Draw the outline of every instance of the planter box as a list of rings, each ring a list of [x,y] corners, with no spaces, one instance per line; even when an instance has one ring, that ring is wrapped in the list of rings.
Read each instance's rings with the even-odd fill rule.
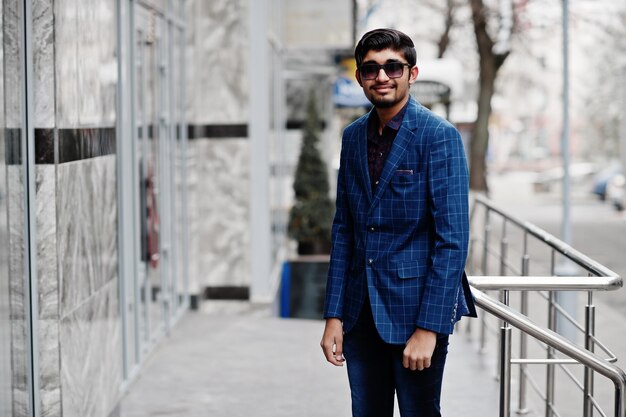
[[[285,317],[314,319],[322,319],[325,296],[325,292],[329,261],[329,255],[316,255],[314,256],[303,256],[287,261],[283,265],[280,294],[280,316]]]

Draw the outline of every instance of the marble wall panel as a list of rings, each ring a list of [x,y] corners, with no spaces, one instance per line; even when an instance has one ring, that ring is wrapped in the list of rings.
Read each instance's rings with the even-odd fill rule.
[[[0,176],[0,415],[7,416],[12,415],[11,392],[11,329],[9,287],[10,289],[9,274],[9,237],[8,226],[6,222],[7,216],[7,209],[6,171],[4,150],[5,142],[4,129],[0,129]],[[4,97],[4,70],[3,35],[2,23],[0,19],[0,97]],[[0,127],[4,128],[4,100],[0,100]],[[0,16],[4,5],[0,1]]]
[[[55,165],[36,165],[36,225],[37,247],[37,268],[39,299],[39,319],[58,319],[59,315],[57,256],[57,241],[56,206],[53,202],[56,198]]]
[[[189,0],[184,2],[183,8],[184,18],[186,22],[184,37],[185,50],[183,52],[183,59],[189,65],[185,65],[183,69],[183,76],[185,80],[185,95],[183,104],[185,121],[190,124],[196,122],[198,112],[194,109],[198,106],[196,102],[198,95],[195,90],[198,86],[195,84],[196,74],[199,70],[196,66],[196,56],[199,50],[196,44],[198,36],[195,17],[198,0]]]
[[[10,302],[9,259],[9,237],[8,226],[6,222],[7,217],[6,190],[5,186],[6,182],[6,166],[0,163],[0,281],[0,415],[11,416],[11,337]],[[4,135],[0,132],[0,160],[4,162]],[[0,97],[2,86],[2,82],[0,82]],[[2,44],[0,29],[0,45]],[[0,103],[0,113],[3,113]],[[0,57],[0,68],[2,66]]]
[[[43,417],[61,417],[61,398],[59,365],[60,361],[59,352],[59,302],[58,291],[59,285],[57,249],[56,205],[52,203],[56,200],[55,165],[36,165],[36,225],[37,247],[37,272],[39,297],[38,302],[39,312],[38,333],[40,373],[39,377],[40,387],[40,409]]]
[[[24,187],[22,174],[23,170],[22,165],[9,165],[7,168],[7,182],[9,249],[10,304],[10,308],[11,320],[26,320],[24,308],[25,287],[24,274]]]
[[[186,3],[186,18],[190,24],[187,28],[187,59],[189,72],[187,74],[187,121],[191,124],[227,124],[248,123],[248,69],[247,6],[248,0],[217,0],[211,1],[191,0]]]
[[[38,128],[54,128],[54,21],[52,0],[37,0],[33,2],[33,43],[34,87],[34,101],[35,105],[34,114],[34,125]]]
[[[11,341],[12,345],[11,349],[12,369],[12,397],[13,417],[25,417],[30,416],[29,409],[28,378],[29,370],[26,350],[31,348],[26,344],[27,321],[23,319],[12,319],[11,324]]]
[[[59,366],[61,362],[60,361],[59,318],[52,319],[40,319],[38,323],[39,341],[39,360],[40,408],[42,417],[61,417],[61,378]]]
[[[76,53],[79,57],[79,64],[77,70],[78,88],[81,93],[79,97],[79,126],[113,126],[115,122],[117,76],[116,41],[117,37],[116,28],[116,0],[81,0],[77,2],[78,30],[77,36],[78,40]]]
[[[56,244],[55,183],[54,166],[50,165],[36,166],[36,185],[37,259],[39,299],[39,323],[40,395],[42,416],[60,416],[60,393],[58,329],[58,286]],[[11,330],[10,340],[11,346],[12,378],[12,416],[27,416],[29,407],[27,384],[28,367],[27,324],[25,310],[25,298],[28,294],[25,282],[23,265],[24,243],[23,235],[24,222],[22,165],[10,165],[7,171],[9,190],[9,235],[10,261],[9,265]]]
[[[122,382],[122,356],[121,319],[119,315],[118,294],[118,279],[113,279],[81,304],[77,309],[61,319],[60,326],[61,365],[62,417],[108,416],[119,400],[119,388]]]
[[[116,156],[110,155],[62,164],[58,165],[57,178],[57,194],[59,285],[61,317],[67,315],[93,294],[116,277],[118,264],[117,251],[117,211]]]
[[[0,19],[0,97],[4,97],[4,73],[5,75],[4,66],[4,61],[5,63],[4,54],[4,30],[3,19]],[[5,127],[4,104],[4,100],[0,100],[0,126]],[[3,2],[0,2],[0,15],[4,16],[3,15],[3,9],[4,7]],[[2,140],[5,140],[2,133]],[[1,149],[0,152],[4,152]]]
[[[8,231],[6,228],[6,223],[0,221],[0,308],[0,416],[11,415],[11,335],[11,324],[10,315],[9,294],[8,245]],[[6,209],[4,201],[0,201],[0,214],[6,218]]]
[[[159,10],[167,10],[168,8],[168,0],[145,0],[145,3],[150,5],[150,6],[155,8]]]
[[[5,196],[7,204],[8,240],[9,250],[8,268],[9,278],[9,307],[11,358],[11,417],[26,417],[30,415],[28,387],[29,364],[27,351],[31,348],[27,344],[28,321],[25,312],[25,298],[28,293],[25,286],[24,273],[24,193],[23,166],[11,164],[6,167],[6,192]],[[6,98],[7,109],[11,111],[12,98]],[[7,114],[6,122],[16,116],[14,113],[10,118]],[[12,89],[5,85],[7,94]],[[14,121],[20,120],[18,114]],[[10,71],[6,67],[4,71]]]
[[[11,327],[10,308],[9,249],[9,234],[7,220],[7,200],[5,154],[5,140],[4,129],[0,129],[0,177],[0,415],[12,415],[11,386],[11,375],[12,371],[11,360]],[[2,19],[0,19],[0,97],[4,97],[4,60]],[[4,100],[0,100],[0,127],[4,128]],[[0,1],[0,16],[4,5]]]
[[[54,69],[56,73],[56,100],[58,101],[57,112],[57,126],[64,127],[78,127],[78,105],[79,93],[76,74],[78,63],[78,57],[76,53],[77,31],[77,15],[76,6],[72,3],[77,0],[70,1],[66,0],[55,1],[54,9],[55,23],[55,48],[56,60]]]
[[[21,126],[22,104],[22,94],[21,94],[23,75],[21,56],[22,47],[21,38],[23,24],[20,10],[21,8],[21,2],[17,0],[5,0],[3,3],[2,17],[3,23],[3,37],[4,71],[3,75],[4,85],[4,127],[15,128]]]
[[[249,142],[243,139],[212,140],[200,139],[189,142],[189,183],[190,276],[196,290],[208,286],[246,286],[250,284],[249,161]]]
[[[55,13],[56,88],[57,108],[57,126],[61,128],[89,126],[112,126],[115,122],[116,91],[117,79],[115,0],[56,0],[54,5]]]

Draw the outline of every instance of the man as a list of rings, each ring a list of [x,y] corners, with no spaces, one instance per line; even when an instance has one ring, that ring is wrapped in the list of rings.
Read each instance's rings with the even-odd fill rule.
[[[356,47],[357,79],[374,109],[344,129],[337,189],[336,212],[332,232],[332,247],[324,314],[326,323],[321,345],[327,361],[341,367],[346,360],[352,398],[353,417],[385,417],[393,415],[395,392],[402,417],[440,416],[440,393],[449,335],[462,315],[476,315],[464,272],[469,235],[467,166],[463,145],[457,130],[450,124],[416,102],[408,92],[418,75],[414,44],[407,35],[393,29],[377,29],[365,34]]]

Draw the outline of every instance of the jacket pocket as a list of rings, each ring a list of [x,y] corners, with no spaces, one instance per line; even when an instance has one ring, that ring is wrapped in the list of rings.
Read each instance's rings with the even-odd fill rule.
[[[397,263],[397,273],[398,277],[402,279],[417,278],[421,277],[426,276],[428,269],[427,259],[420,261],[409,261],[401,262]]]
[[[392,184],[400,185],[400,186],[404,185],[417,184],[420,180],[420,174],[411,170],[397,170],[394,174],[391,180]]]

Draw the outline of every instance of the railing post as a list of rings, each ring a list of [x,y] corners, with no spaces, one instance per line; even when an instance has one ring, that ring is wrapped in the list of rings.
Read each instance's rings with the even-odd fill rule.
[[[615,383],[615,417],[626,417],[626,386],[623,380],[620,384]]]
[[[468,251],[468,258],[467,258],[469,263],[466,266],[468,270],[469,271],[467,271],[469,275],[473,275],[475,274],[474,261],[474,249],[476,242],[477,238],[472,235],[471,234],[470,239]]]
[[[554,401],[555,368],[555,364],[547,364],[546,368],[547,368],[546,376],[545,415],[547,417],[552,417],[553,413],[552,409]],[[549,291],[548,325],[550,330],[554,331],[556,327],[556,316],[555,299],[556,295],[554,291]],[[547,358],[552,359],[555,357],[554,352],[554,348],[548,345],[547,350]]]
[[[526,365],[524,364],[520,364],[519,369],[519,384],[518,407],[516,411],[517,414],[527,414],[529,411],[526,405],[526,390],[527,386]],[[524,240],[524,254],[522,258],[522,276],[529,276],[529,268],[530,258],[526,251],[526,239],[527,235],[525,233]],[[525,332],[520,332],[520,338],[519,355],[520,359],[526,359],[527,355],[527,336]],[[524,316],[528,315],[528,291],[521,291],[520,298],[520,311]]]
[[[504,321],[501,328],[500,343],[500,417],[510,417],[511,379],[511,335],[512,329],[508,322]],[[509,291],[504,290],[503,293],[503,303],[508,306],[509,304]]]
[[[594,352],[594,346],[593,337],[595,333],[595,307],[593,304],[593,292],[588,290],[588,301],[585,310],[585,349],[591,352]],[[584,417],[593,417],[593,404],[591,400],[594,394],[594,372],[588,367],[584,367],[584,396],[583,405]]]
[[[476,243],[476,238],[470,233],[470,242],[468,250],[468,258],[467,258],[469,262],[468,267],[468,271],[467,271],[469,275],[475,275],[474,260],[474,247]],[[465,320],[466,324],[466,331],[469,339],[471,334],[472,328],[471,324],[473,320]],[[471,216],[470,218],[470,228],[471,226]]]
[[[489,208],[486,208],[484,224],[484,232],[482,265],[481,266],[483,275],[488,275],[488,261],[489,241],[490,229],[491,227],[489,217]]]
[[[507,223],[506,219],[503,219],[502,229],[501,233],[500,244],[500,255],[499,272],[501,276],[506,276],[506,263],[508,244],[506,232],[507,227]],[[500,297],[503,303],[507,305],[509,304],[509,291],[500,291]],[[496,371],[496,375],[501,378],[502,376],[502,356],[500,356],[497,365]],[[507,324],[503,319],[500,323],[501,329],[506,329]],[[503,342],[503,338],[500,338],[499,345],[500,350],[504,349]],[[510,346],[510,340],[509,343]]]
[[[486,206],[485,209],[484,232],[483,251],[483,256],[481,264],[482,271],[483,275],[488,275],[488,250],[490,229],[489,216],[489,207]],[[480,352],[483,353],[486,351],[486,337],[487,329],[486,318],[483,314],[481,318],[480,343]]]
[[[505,220],[503,223],[501,240],[500,245],[500,275],[503,276],[507,275],[506,270],[506,264],[508,245],[508,239],[506,233],[506,229],[507,223]]]

